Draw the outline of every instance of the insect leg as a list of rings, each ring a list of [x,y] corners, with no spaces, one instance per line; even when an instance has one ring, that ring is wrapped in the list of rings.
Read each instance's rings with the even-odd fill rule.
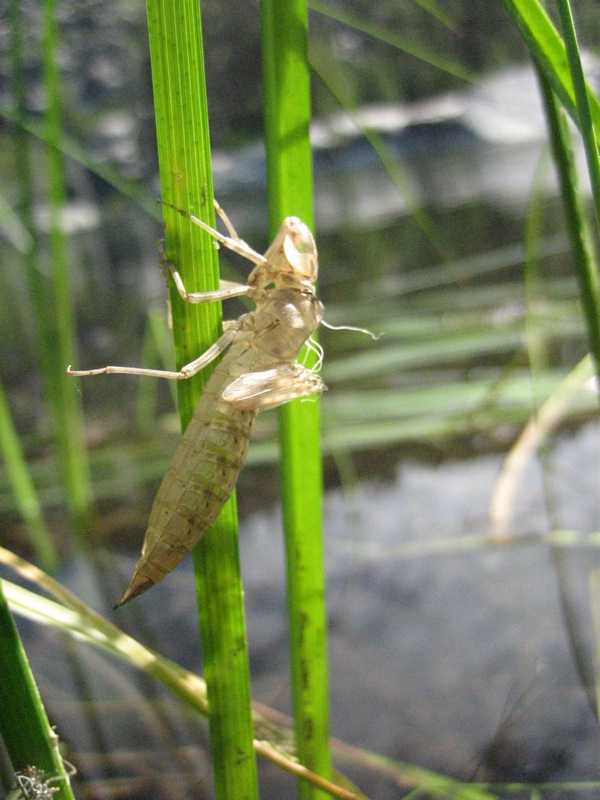
[[[249,289],[248,285],[224,280],[219,280],[219,289],[210,292],[200,293],[191,293],[186,290],[180,275],[174,266],[169,260],[166,253],[162,239],[158,244],[159,254],[159,264],[162,273],[168,284],[166,266],[171,273],[177,289],[183,300],[192,303],[198,303],[222,300],[248,293]]]
[[[251,291],[251,287],[246,284],[240,284],[235,282],[220,280],[220,289],[206,292],[189,292],[186,290],[181,277],[178,272],[172,264],[168,261],[168,265],[178,292],[184,301],[194,304],[222,300],[247,294]]]
[[[232,343],[237,334],[238,327],[234,322],[221,336],[217,341],[195,360],[184,366],[177,372],[132,367],[108,366],[96,369],[75,371],[68,367],[67,374],[76,377],[82,377],[103,374],[123,374],[156,377],[174,380],[188,379],[197,373],[214,360]]]
[[[219,242],[229,249],[244,257],[257,265],[263,265],[267,264],[267,259],[262,255],[255,251],[247,244],[237,237],[237,235],[229,237],[224,235],[201,220],[197,217],[171,204],[164,201],[158,201],[163,205],[167,206],[194,223],[210,234]],[[235,229],[230,230],[228,225],[230,232],[235,233]]]
[[[244,244],[247,247],[249,247],[241,238],[238,234],[230,219],[224,210],[217,201],[216,199],[213,200],[215,208],[218,215],[222,220],[230,235],[233,239]]]

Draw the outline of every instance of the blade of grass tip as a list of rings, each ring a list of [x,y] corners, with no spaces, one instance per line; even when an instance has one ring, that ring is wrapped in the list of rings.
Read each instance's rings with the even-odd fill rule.
[[[44,521],[41,507],[21,446],[10,412],[2,384],[0,382],[0,450],[3,455],[9,480],[13,491],[17,507],[27,526],[38,561],[47,572],[54,572],[57,566],[57,553]]]
[[[31,765],[43,771],[48,778],[60,776],[61,780],[52,783],[53,797],[57,800],[75,800],[58,750],[57,737],[50,725],[16,627],[5,598],[0,580],[0,663],[2,667],[2,678],[0,682],[0,733],[15,772],[21,772]]]
[[[232,497],[211,530],[194,550],[196,582],[205,674],[210,702],[209,721],[216,796],[220,800],[240,800],[258,797],[256,763],[253,747],[249,673],[242,586],[239,564],[235,497]],[[147,5],[161,185],[164,200],[199,216],[214,226],[214,216],[209,133],[199,3],[195,0],[181,0],[176,5],[167,0],[148,0]],[[170,209],[164,207],[166,249],[169,259],[176,264],[189,291],[206,291],[218,287],[218,269],[216,253],[209,235]],[[190,362],[214,342],[220,332],[220,304],[210,303],[193,306],[182,301],[172,285],[171,301],[177,367]],[[206,372],[191,380],[178,382],[180,415],[183,429],[187,427],[206,377]]]
[[[541,90],[554,161],[558,175],[567,228],[569,235],[581,301],[588,333],[589,346],[594,360],[596,372],[600,378],[600,297],[598,287],[597,270],[592,245],[592,240],[581,198],[570,133],[562,113],[556,102],[555,96],[548,81],[542,73],[538,71]]]
[[[319,433],[320,423],[320,407],[318,402],[293,401],[280,409],[280,430],[283,516],[285,529],[293,700],[298,757],[302,764],[326,778],[330,775],[325,593],[322,536],[322,477]],[[262,0],[261,5],[267,170],[270,227],[273,235],[286,215],[295,214],[312,226],[312,167],[309,134],[310,110],[310,88],[307,55],[307,9],[305,0]],[[320,798],[326,795],[312,787],[300,784],[298,788],[300,798]]]
[[[574,22],[568,0],[556,0],[563,30],[571,77],[573,85],[580,132],[583,141],[592,192],[597,227],[600,231],[600,163],[597,138],[593,123],[589,96],[580,56]]]
[[[51,300],[54,316],[46,333],[49,337],[45,351],[49,358],[45,371],[45,378],[53,415],[54,430],[57,440],[65,496],[71,515],[82,533],[88,523],[92,496],[90,472],[83,430],[83,412],[76,385],[66,372],[67,365],[75,362],[75,330],[69,283],[67,245],[62,219],[66,190],[66,184],[61,151],[62,135],[61,102],[61,88],[58,70],[57,16],[55,0],[43,0],[43,79],[47,100],[46,117],[47,139],[48,199],[50,214],[50,249],[52,276]],[[47,316],[40,306],[49,302],[47,292],[36,294],[34,301],[42,320]]]

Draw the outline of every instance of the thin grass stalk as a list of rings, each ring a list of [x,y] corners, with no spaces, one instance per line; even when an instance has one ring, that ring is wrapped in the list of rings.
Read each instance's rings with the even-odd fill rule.
[[[42,322],[47,318],[42,306],[51,306],[53,315],[43,332],[47,338],[44,353],[44,374],[52,411],[54,431],[57,440],[61,472],[66,501],[71,515],[81,531],[88,521],[92,494],[89,465],[84,442],[82,405],[75,384],[66,374],[66,366],[75,361],[75,330],[69,283],[67,244],[63,224],[63,214],[66,192],[66,182],[62,154],[61,86],[57,65],[57,14],[54,0],[43,0],[43,79],[47,102],[46,117],[48,183],[48,202],[50,214],[50,252],[52,279],[49,298],[47,286],[45,292],[36,277],[32,286],[33,301]]]
[[[2,667],[2,676],[0,682],[0,733],[15,772],[20,772],[29,766],[35,766],[49,776],[62,776],[66,779],[51,784],[58,789],[52,796],[57,800],[73,800],[74,796],[66,776],[65,767],[57,749],[57,738],[50,725],[15,624],[7,604],[0,580],[0,663]]]
[[[63,156],[85,167],[90,174],[98,176],[124,198],[129,199],[150,216],[157,219],[161,216],[156,206],[154,199],[150,199],[146,187],[140,185],[139,180],[127,178],[107,162],[99,162],[76,141],[63,131],[61,149]],[[21,126],[24,132],[42,143],[48,143],[48,131],[44,123],[27,115],[21,116],[20,112],[14,109],[12,105],[1,104],[1,111],[3,120],[13,122]]]
[[[575,94],[568,63],[565,45],[558,32],[541,4],[538,0],[501,0],[520,32],[533,58],[545,74],[573,121],[578,124]],[[592,120],[597,132],[600,129],[600,102],[590,87],[586,84]]]
[[[306,767],[326,777],[330,775],[325,589],[322,536],[322,479],[320,445],[320,403],[294,401],[280,409],[280,434],[283,514],[284,518],[293,700],[298,757]],[[297,215],[310,227],[313,221],[312,200],[312,166],[309,133],[310,111],[310,86],[307,56],[307,8],[305,0],[263,0],[261,4],[266,147],[270,229],[273,236],[285,215]],[[299,796],[303,799],[324,797],[323,793],[309,786],[299,784]]]
[[[595,694],[596,716],[600,719],[600,569],[596,567],[590,570],[588,578],[588,584],[590,600],[590,605],[594,635],[593,665],[595,681],[594,682]]]
[[[251,713],[249,673],[242,588],[239,564],[235,496],[233,496],[212,528],[194,551],[196,582],[205,674],[210,704],[209,722],[216,797],[220,800],[250,800],[258,796]],[[209,134],[199,5],[196,0],[148,0],[147,5],[161,185],[163,199],[198,216],[214,226],[214,216]],[[164,208],[166,255],[178,268],[189,291],[207,291],[218,287],[218,267],[216,253],[210,236],[170,209]],[[221,329],[220,304],[211,303],[194,306],[184,303],[172,287],[171,300],[177,369],[194,359],[216,339]],[[178,382],[179,408],[183,431],[187,427],[207,376],[207,371],[193,379]]]
[[[592,194],[597,227],[600,231],[600,163],[597,137],[594,127],[586,82],[581,61],[573,17],[568,0],[557,0],[558,11],[560,16],[575,96],[575,101],[579,123],[579,129],[581,134],[585,152]]]
[[[549,82],[542,73],[538,72],[541,92],[550,136],[550,140],[554,161],[557,171],[567,228],[571,244],[573,260],[587,329],[589,346],[594,360],[597,375],[600,377],[600,299],[597,270],[592,245],[592,241],[584,209],[582,204],[570,133],[563,114],[557,103]]]
[[[0,452],[2,453],[9,481],[12,487],[17,508],[26,523],[37,558],[41,566],[48,572],[54,572],[57,566],[57,553],[44,521],[41,505],[27,465],[13,421],[3,387],[0,382]]]
[[[57,553],[44,522],[41,506],[14,426],[3,388],[0,384],[0,448],[3,453],[17,508],[25,521],[36,555],[44,569],[52,573],[57,565]],[[15,158],[20,194],[19,214],[25,227],[30,233],[33,229],[33,177],[26,133],[22,124],[25,117],[26,95],[27,85],[23,60],[22,31],[22,8],[19,0],[11,0],[10,6],[11,62],[16,111],[15,130]],[[37,240],[32,236],[23,256],[32,297],[36,307],[35,329],[40,350],[44,352],[48,326],[40,281]],[[50,362],[48,352],[42,354],[42,359],[49,368]]]
[[[377,24],[366,14],[359,15],[346,12],[343,6],[335,7],[317,0],[310,0],[309,6],[311,10],[344,24],[356,31],[360,31],[426,63],[439,69],[461,80],[473,81],[473,74],[460,64],[440,54],[439,50],[432,50],[422,46],[416,37],[408,35],[403,36],[392,29]],[[449,29],[454,29],[452,22],[448,16],[444,15],[442,8],[438,14],[432,9],[427,10]]]
[[[411,217],[420,227],[434,250],[445,264],[455,259],[439,227],[435,223],[431,214],[424,208],[411,183],[409,176],[384,140],[384,138],[364,125],[359,115],[354,113],[351,102],[342,88],[340,77],[340,64],[332,61],[329,53],[320,59],[314,52],[310,59],[312,70],[320,79],[339,105],[351,119],[371,146],[398,192],[405,202]],[[311,9],[315,9],[315,4],[311,1]],[[319,4],[318,10],[322,11]]]
[[[590,358],[584,359],[562,384],[559,390],[544,402],[536,390],[541,376],[548,372],[548,331],[539,325],[539,300],[543,297],[544,287],[541,278],[541,262],[538,251],[543,234],[543,199],[538,186],[534,192],[527,219],[526,234],[527,255],[525,274],[525,289],[528,311],[526,321],[528,357],[532,374],[532,389],[534,396],[535,411],[506,460],[501,474],[505,487],[513,486],[513,492],[495,492],[494,501],[490,509],[490,519],[493,507],[509,524],[498,530],[499,537],[511,538],[510,520],[514,512],[514,487],[522,485],[521,474],[523,467],[535,453],[542,463],[542,480],[546,495],[551,497],[551,487],[545,479],[549,471],[547,440],[550,432],[564,416],[568,400],[568,385],[576,382],[589,371]],[[554,567],[561,611],[572,655],[582,686],[589,688],[589,676],[574,614],[569,600],[569,574],[564,563],[564,554],[559,548],[549,547],[549,556]],[[554,123],[566,122],[561,109],[555,106],[556,118]],[[554,101],[554,96],[548,82],[542,76],[541,80]],[[565,144],[572,157],[568,132],[565,127]],[[538,177],[543,172],[538,168]]]

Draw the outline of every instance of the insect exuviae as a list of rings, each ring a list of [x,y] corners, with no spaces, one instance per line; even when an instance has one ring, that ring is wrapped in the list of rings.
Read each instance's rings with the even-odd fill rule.
[[[176,268],[169,263],[170,273],[180,296],[188,303],[210,302],[245,295],[255,301],[255,309],[224,325],[224,332],[208,350],[176,372],[140,368],[107,366],[100,369],[68,371],[73,377],[113,373],[152,376],[176,380],[190,378],[218,357],[223,356],[209,379],[192,418],[181,440],[153,504],[141,554],[131,579],[117,605],[124,604],[163,579],[194,546],[215,521],[233,490],[246,457],[248,442],[259,410],[324,391],[326,387],[317,373],[322,357],[320,347],[309,339],[322,320],[323,308],[315,293],[318,265],[317,246],[308,227],[296,217],[286,217],[266,254],[261,255],[240,239],[226,214],[215,202],[216,208],[228,231],[228,237],[181,209],[165,204],[207,231],[221,244],[251,261],[255,265],[245,285],[221,280],[219,289],[203,293],[188,292]],[[297,362],[300,351],[307,344],[318,352],[319,358],[316,368],[310,369]]]

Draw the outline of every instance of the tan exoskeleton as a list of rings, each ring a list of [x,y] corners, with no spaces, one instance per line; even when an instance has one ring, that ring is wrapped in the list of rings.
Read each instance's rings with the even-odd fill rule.
[[[193,416],[183,436],[154,502],[140,557],[130,582],[117,605],[126,603],[163,579],[195,545],[213,524],[232,492],[246,458],[248,443],[258,411],[323,391],[326,387],[318,375],[297,362],[298,355],[322,320],[323,306],[315,295],[318,264],[316,243],[308,227],[296,217],[286,217],[264,257],[241,240],[222,209],[214,203],[231,236],[225,236],[181,209],[169,206],[207,231],[222,244],[256,264],[245,285],[221,280],[219,290],[202,293],[188,293],[177,270],[169,263],[169,268],[179,294],[188,303],[203,303],[247,294],[256,304],[255,310],[227,323],[223,334],[206,352],[177,372],[114,366],[82,371],[66,370],[73,376],[119,373],[162,377],[175,380],[189,378],[224,353],[208,381]]]

